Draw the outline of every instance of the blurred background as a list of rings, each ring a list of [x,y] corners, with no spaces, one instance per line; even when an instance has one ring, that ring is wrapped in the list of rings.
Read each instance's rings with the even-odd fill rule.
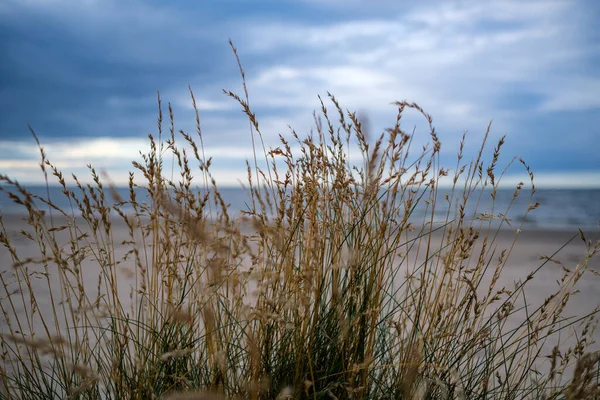
[[[157,91],[161,93],[165,117],[164,133],[168,133],[168,102],[173,106],[177,128],[196,136],[195,119],[188,84],[194,91],[199,109],[207,157],[213,157],[212,173],[221,186],[239,187],[246,179],[245,160],[253,158],[249,124],[239,105],[223,93],[223,88],[243,96],[242,79],[228,39],[233,40],[245,71],[251,106],[257,117],[267,147],[277,145],[279,133],[290,138],[290,125],[303,137],[314,127],[313,112],[320,109],[319,97],[332,92],[344,108],[366,115],[373,137],[395,123],[396,101],[416,102],[432,115],[442,145],[442,165],[454,168],[460,137],[468,130],[465,160],[475,157],[488,124],[492,121],[487,161],[498,138],[508,135],[499,167],[515,156],[524,158],[535,172],[537,187],[548,189],[589,189],[584,192],[545,192],[545,202],[558,202],[547,217],[581,202],[568,218],[597,222],[600,212],[596,204],[600,186],[600,30],[600,3],[594,0],[486,1],[447,0],[415,2],[391,1],[272,1],[4,0],[0,4],[0,172],[31,186],[43,183],[39,154],[27,124],[37,132],[50,160],[67,174],[74,173],[84,182],[91,180],[86,164],[105,170],[116,184],[126,183],[132,160],[140,160],[139,151],[148,152],[148,134],[157,135]],[[403,130],[415,133],[415,153],[430,139],[424,118],[409,112],[403,120]],[[510,188],[529,177],[517,162],[504,177],[504,187]]]

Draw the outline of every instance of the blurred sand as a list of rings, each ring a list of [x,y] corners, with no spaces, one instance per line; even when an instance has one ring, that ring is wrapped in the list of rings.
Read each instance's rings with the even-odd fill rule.
[[[550,256],[576,234],[576,231],[529,230],[521,232],[497,287],[512,288],[515,280],[523,280],[543,262],[538,258],[543,255]],[[573,295],[564,315],[582,315],[591,311],[600,304],[600,277],[587,273],[577,286],[581,293]],[[527,286],[527,300],[531,308],[540,305],[544,300],[557,286],[557,282],[563,275],[561,266],[548,262]],[[30,230],[21,217],[4,215],[3,219],[9,237],[18,254],[22,257],[39,257],[39,250],[36,244],[18,233],[23,229]],[[32,289],[35,293],[40,311],[45,314],[51,312],[53,303],[57,307],[62,299],[59,292],[60,282],[51,277],[52,290],[41,277],[35,277],[32,281]],[[554,257],[569,267],[575,267],[584,255],[585,247],[581,239],[577,237]],[[115,259],[120,260],[130,247],[121,245],[122,241],[130,239],[124,222],[113,222],[113,240],[115,244]],[[95,294],[97,290],[99,265],[91,259],[82,265],[86,289]],[[118,278],[119,292],[124,309],[129,310],[131,288],[135,281],[133,277],[126,275],[126,271]],[[9,252],[6,248],[0,247],[0,272],[6,282],[12,281],[13,263]],[[495,241],[499,254],[501,249],[510,248],[516,233],[509,230],[500,231]],[[58,243],[64,245],[69,243],[68,231],[55,232]],[[423,261],[422,249],[420,254],[408,254],[408,264]],[[590,261],[589,267],[600,273],[600,255]],[[20,314],[30,311],[18,300],[15,304],[15,313]],[[0,288],[1,303],[5,308],[9,307],[5,290]],[[600,329],[593,334],[597,343],[591,347],[595,350],[600,349]],[[0,332],[7,332],[6,318],[0,315]],[[586,234],[588,239],[594,241],[600,239],[600,231]],[[555,343],[548,343],[545,347],[548,355]],[[134,269],[132,260],[129,265],[123,265],[123,270]],[[433,234],[433,243],[439,240],[440,234]],[[488,289],[484,284],[481,288],[481,295]],[[40,266],[31,266],[32,270],[41,270]],[[36,324],[35,329],[42,329],[42,325]],[[54,226],[61,225],[59,220]],[[564,333],[561,339],[565,340]]]

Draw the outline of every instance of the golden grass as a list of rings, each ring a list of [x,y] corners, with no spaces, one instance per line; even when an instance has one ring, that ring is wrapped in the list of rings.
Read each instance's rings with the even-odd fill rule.
[[[247,168],[250,203],[242,218],[230,216],[207,160],[197,111],[197,137],[175,129],[173,112],[169,104],[169,133],[164,133],[160,96],[158,137],[149,136],[151,150],[130,175],[130,198],[123,199],[90,167],[95,184],[70,187],[39,145],[46,184],[58,184],[73,208],[61,210],[51,198],[36,197],[9,176],[0,175],[3,190],[27,212],[27,227],[20,235],[35,244],[40,255],[19,254],[0,214],[0,240],[15,265],[0,274],[3,319],[0,373],[1,399],[120,399],[299,398],[448,399],[593,398],[598,395],[598,354],[586,352],[596,322],[593,314],[580,316],[576,346],[563,349],[559,342],[548,359],[540,350],[555,333],[568,328],[562,312],[600,244],[587,241],[587,252],[576,267],[565,271],[560,287],[536,310],[518,305],[537,271],[510,288],[497,286],[513,247],[498,249],[494,238],[506,223],[508,210],[481,210],[477,206],[484,195],[494,198],[504,171],[498,172],[497,163],[504,138],[496,145],[490,165],[484,165],[487,132],[476,160],[463,162],[464,135],[454,169],[443,168],[439,162],[440,143],[430,116],[416,104],[398,102],[396,123],[372,143],[355,114],[346,112],[331,95],[335,118],[323,101],[315,132],[304,138],[292,131],[290,140],[302,150],[297,158],[288,139],[282,137],[278,148],[265,149],[256,116],[252,113],[244,79],[244,97],[226,91],[248,116],[255,156]],[[419,155],[410,153],[412,137],[400,128],[405,109],[417,110],[429,125],[431,142]],[[347,159],[350,144],[358,145],[365,163],[357,168]],[[447,175],[454,179],[450,196],[439,194],[439,180]],[[426,204],[427,215],[418,223],[410,216],[417,204]],[[142,174],[147,200],[138,198],[136,179]],[[508,331],[505,324],[525,309],[527,315]],[[447,210],[444,222],[433,220],[438,209]],[[515,188],[513,200],[523,193],[524,183]],[[120,239],[116,233],[125,226],[129,237]],[[548,372],[539,375],[535,370],[545,362]],[[467,214],[467,203],[476,205],[473,215]],[[530,197],[536,191],[531,173]],[[44,203],[44,214],[33,203]],[[134,213],[123,212],[125,206],[133,207]],[[177,145],[181,139],[191,152]],[[172,154],[172,168],[164,165]],[[109,206],[109,196],[119,201]],[[532,203],[525,214],[538,207]]]

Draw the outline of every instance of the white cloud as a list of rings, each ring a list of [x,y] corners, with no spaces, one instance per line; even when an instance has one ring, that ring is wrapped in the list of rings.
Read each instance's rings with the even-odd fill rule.
[[[150,150],[148,139],[128,139],[106,138],[99,138],[86,141],[72,142],[74,141],[63,142],[59,141],[44,145],[44,146],[50,158],[60,160],[79,160],[93,162],[93,161],[111,159],[135,159],[139,158],[139,151],[146,153]]]
[[[579,172],[545,173],[536,174],[534,180],[536,187],[542,189],[600,189],[600,173],[595,171]],[[10,178],[29,185],[44,184],[45,180],[38,163],[17,163],[13,165],[4,165],[4,162],[0,162],[2,173],[7,174]],[[240,187],[240,183],[247,186],[247,172],[243,169],[233,168],[235,169],[213,167],[210,172],[220,187]],[[63,170],[67,184],[73,183],[71,172],[76,175],[81,183],[93,183],[89,170],[60,162],[58,167]],[[119,185],[127,185],[129,177],[129,171],[121,168],[112,169],[98,168],[97,172],[104,172],[108,173],[108,179],[103,175],[103,182]],[[505,175],[500,182],[500,188],[514,189],[521,181],[529,185],[529,175]],[[452,186],[451,178],[441,178],[439,187],[443,188]],[[139,184],[143,184],[145,180],[139,171],[134,171],[136,175],[135,181]],[[203,176],[198,175],[194,179],[197,185],[204,183]],[[58,184],[54,177],[49,177],[50,184]]]
[[[67,182],[72,182],[71,174],[76,174],[80,182],[87,183],[92,180],[88,167],[88,163],[98,172],[107,172],[111,182],[120,185],[127,184],[129,171],[134,171],[140,180],[144,178],[131,164],[133,160],[145,165],[139,153],[148,153],[150,148],[149,139],[121,138],[94,138],[74,142],[72,140],[54,141],[43,146],[47,157],[56,168],[63,173]],[[254,151],[250,145],[233,144],[229,146],[215,146],[207,145],[204,150],[204,157],[213,159],[211,173],[219,184],[227,186],[239,186],[240,181],[245,183],[247,179],[246,159],[254,166]],[[18,152],[13,152],[11,158],[0,158],[0,173],[26,184],[41,184],[46,181],[40,167],[39,149],[34,145],[8,141],[0,143],[12,149],[19,149],[19,155],[24,158],[15,158]],[[165,176],[171,177],[171,170],[177,176],[179,169],[176,163],[172,165],[173,153],[164,145]],[[176,147],[187,152],[193,176],[200,172],[196,169],[199,163],[194,159],[193,150],[188,143],[180,142]],[[361,163],[363,159],[355,144],[352,144],[348,158],[351,163]],[[260,142],[256,142],[256,154],[259,165],[264,168],[265,158]],[[298,144],[290,141],[292,156],[297,159],[303,155]],[[267,151],[278,146],[276,142],[265,143]],[[284,168],[282,161],[277,157],[279,168]],[[58,183],[51,177],[50,182]]]
[[[386,18],[367,18],[316,25],[263,21],[259,24],[249,24],[244,36],[249,38],[239,47],[252,54],[270,55],[282,51],[298,54],[288,61],[279,62],[275,55],[274,61],[249,77],[249,86],[254,103],[263,106],[296,108],[298,113],[318,107],[315,95],[326,90],[335,94],[344,108],[362,109],[375,116],[377,128],[381,128],[378,114],[392,101],[405,99],[418,102],[446,130],[483,131],[490,120],[494,118],[494,135],[513,131],[534,107],[517,112],[499,109],[498,100],[507,95],[517,86],[534,93],[543,93],[547,105],[539,111],[577,110],[597,106],[598,85],[579,84],[580,73],[577,69],[586,53],[578,31],[586,27],[573,25],[573,19],[581,12],[572,1],[534,1],[524,4],[520,1],[462,2],[429,3]],[[556,87],[555,82],[562,82],[560,88],[569,88],[566,93]]]
[[[577,171],[575,172],[549,172],[535,173],[534,180],[534,184],[539,188],[567,189],[584,188],[600,188],[600,172],[596,171]],[[530,180],[528,175],[506,175],[501,182],[503,187],[514,187],[520,182],[524,182],[528,184]]]
[[[229,186],[234,187],[240,187],[240,182],[247,184],[247,173],[243,170],[234,170],[213,168],[211,173],[219,185],[223,187]],[[15,168],[8,171],[8,176],[12,179],[24,184],[31,185],[41,185],[46,183],[44,176],[41,171],[35,172],[30,168]],[[106,184],[113,184],[119,186],[126,186],[129,181],[129,171],[122,169],[104,169],[98,168],[97,172],[102,173],[101,180]],[[67,185],[72,185],[74,182],[71,176],[71,172],[76,175],[80,183],[85,184],[94,183],[88,169],[69,167],[62,170]],[[135,171],[135,176],[134,180],[137,184],[141,184],[147,183],[141,172]],[[204,183],[202,176],[195,176],[194,182],[199,185]],[[49,176],[49,185],[57,185],[58,181],[53,176]],[[108,175],[103,174],[105,171]]]
[[[397,2],[386,2],[383,8],[393,5],[394,12],[376,16],[375,12],[344,21],[325,19],[320,24],[275,20],[254,20],[250,17],[222,23],[243,39],[238,45],[243,65],[249,59],[256,63],[246,70],[251,106],[261,108],[257,115],[267,146],[277,144],[277,133],[289,136],[288,123],[303,137],[314,125],[310,113],[321,108],[316,95],[331,91],[345,109],[361,111],[369,116],[374,133],[394,124],[396,109],[389,103],[398,100],[415,101],[432,115],[446,151],[464,129],[482,134],[490,120],[494,119],[491,142],[502,134],[517,135],[519,141],[530,144],[540,140],[534,133],[520,131],[519,124],[529,115],[600,108],[600,81],[581,72],[586,57],[599,51],[580,41],[583,29],[590,29],[577,18],[582,12],[577,2],[544,0],[534,1],[500,0],[495,2],[467,1],[442,1],[403,6],[399,13]],[[141,65],[177,64],[187,53],[181,51],[184,37],[199,42],[211,40],[207,30],[187,24],[180,11],[134,1],[120,3],[115,1],[27,0],[22,7],[42,7],[50,17],[73,24],[72,29],[95,43],[108,35],[113,39],[123,32],[129,33],[123,41],[108,40],[98,51]],[[229,89],[228,81],[206,82],[206,75],[200,74],[190,80],[197,83],[196,98],[205,135],[206,154],[222,166],[219,173],[225,181],[236,175],[246,177],[242,160],[252,158],[248,125],[234,100],[221,95],[221,87]],[[138,151],[148,149],[147,139],[99,138],[89,140],[52,142],[44,145],[50,158],[75,166],[88,162],[123,163],[139,158]],[[58,119],[108,134],[112,130],[135,127],[132,136],[145,133],[140,126],[140,115],[134,120],[127,111],[109,120],[93,121],[96,116],[64,114]],[[186,86],[166,87],[161,88],[165,132],[168,124],[167,102],[174,104],[176,123],[183,121],[187,132],[195,132],[190,100]],[[115,109],[148,108],[142,122],[155,130],[155,110],[156,100],[153,92],[148,96],[132,97],[116,96],[105,98],[105,105]],[[542,95],[541,105],[514,110],[503,109],[498,105],[504,97],[518,96],[520,91]],[[410,132],[417,124],[416,146],[428,140],[426,122],[414,113],[403,118],[403,129]],[[578,179],[582,174],[564,176],[553,174],[546,178],[539,174],[542,184],[588,185],[588,179]],[[0,147],[14,146],[14,157],[39,158],[35,145],[25,147],[16,143],[0,143]],[[380,4],[352,1],[352,6],[376,7]],[[338,115],[327,101],[333,121]],[[179,109],[192,118],[180,118]],[[345,7],[346,2],[337,1],[335,6]],[[175,59],[168,55],[179,49]],[[161,30],[170,35],[156,35]],[[0,166],[9,166],[4,159]]]
[[[574,79],[564,82],[554,82],[548,85],[555,90],[545,90],[547,94],[547,100],[540,105],[540,110],[552,112],[557,111],[572,111],[592,109],[600,109],[600,79],[594,78],[582,78],[578,79]]]
[[[40,157],[40,152],[33,138],[28,141],[16,141],[0,140],[0,149],[5,150],[0,153],[0,160],[5,154],[10,156],[12,158],[35,158]]]
[[[147,139],[108,138],[97,138],[74,143],[67,141],[56,141],[44,146],[48,157],[57,168],[63,172],[68,182],[71,182],[71,173],[76,174],[82,183],[92,182],[87,164],[91,164],[99,172],[107,172],[111,182],[120,185],[127,184],[129,171],[135,171],[139,183],[143,181],[142,175],[130,165],[130,160],[136,160],[143,164],[138,151],[149,151],[149,143]],[[225,186],[239,186],[239,182],[247,183],[246,159],[253,165],[254,152],[250,146],[206,146],[205,151],[206,158],[213,157],[212,174],[219,184]],[[0,172],[23,183],[32,184],[44,184],[44,176],[40,170],[38,149],[32,145],[27,146],[20,142],[1,142],[18,151],[27,158],[0,159]],[[577,171],[575,172],[541,172],[535,174],[535,184],[541,188],[600,188],[600,171]],[[514,187],[520,182],[530,182],[527,174],[510,174],[503,177],[501,187]],[[350,162],[355,165],[359,165],[364,161],[356,145],[352,144],[348,153]],[[171,170],[171,153],[167,149],[164,154],[168,176]],[[296,143],[291,142],[292,152],[295,159],[303,155]],[[264,155],[258,142],[257,153],[259,164],[264,166]],[[193,159],[192,150],[187,144],[179,147],[184,148]],[[450,177],[440,182],[442,187],[450,185]],[[193,167],[195,163],[192,161],[192,174],[200,173]],[[277,147],[276,143],[269,143],[266,148]],[[196,176],[197,183],[202,183],[202,177]],[[175,176],[179,168],[175,164]],[[444,165],[453,167],[454,162]],[[280,163],[279,167],[285,169],[284,165]]]
[[[40,161],[27,160],[19,159],[0,159],[0,169],[4,174],[8,174],[10,178],[12,173],[21,171],[25,173],[31,173],[31,170],[37,170],[41,172]],[[59,161],[56,163],[52,163],[58,168],[68,168],[73,166],[73,163]]]

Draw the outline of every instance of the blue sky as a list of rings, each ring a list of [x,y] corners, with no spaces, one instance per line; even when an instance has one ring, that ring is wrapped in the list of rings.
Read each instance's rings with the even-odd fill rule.
[[[40,137],[50,159],[65,171],[85,178],[88,163],[107,170],[116,183],[123,182],[139,150],[147,150],[147,133],[156,133],[156,94],[159,89],[164,102],[173,103],[177,128],[194,133],[195,120],[187,87],[191,84],[199,104],[207,153],[214,158],[213,174],[223,185],[234,185],[245,176],[245,159],[251,157],[249,126],[236,103],[222,94],[222,88],[242,94],[240,75],[228,39],[237,46],[246,74],[251,102],[268,145],[276,145],[277,134],[289,135],[288,124],[304,135],[312,126],[312,112],[319,107],[317,96],[333,92],[344,107],[368,115],[372,132],[380,132],[394,123],[396,109],[390,103],[399,100],[415,101],[431,114],[443,144],[442,161],[453,167],[460,135],[469,130],[468,156],[473,156],[489,121],[493,120],[491,141],[507,134],[504,161],[518,155],[530,163],[541,186],[600,186],[600,32],[595,27],[600,19],[600,4],[595,1],[481,1],[453,0],[406,2],[396,0],[206,1],[185,0],[161,1],[121,0],[5,0],[0,3],[0,143],[0,172],[28,184],[42,182],[37,150],[26,125],[30,123]],[[413,115],[402,125],[407,132],[416,127],[417,143],[426,140],[426,121]],[[511,168],[507,185],[523,179],[523,168]]]

